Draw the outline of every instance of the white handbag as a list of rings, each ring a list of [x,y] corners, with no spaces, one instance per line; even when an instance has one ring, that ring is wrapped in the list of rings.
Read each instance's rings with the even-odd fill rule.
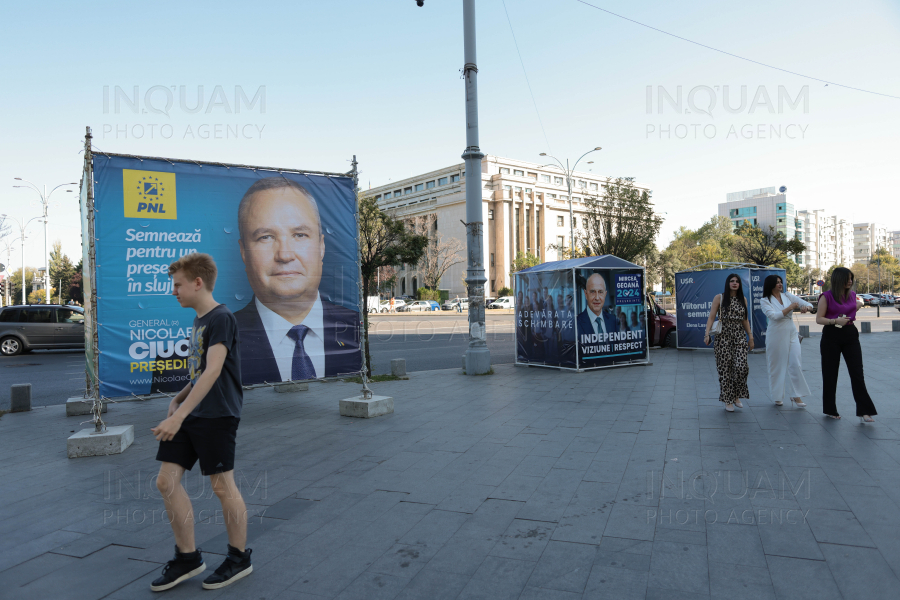
[[[721,310],[721,304],[720,308],[716,318],[710,329],[710,334],[717,335],[721,333],[722,329],[722,324],[719,318]]]

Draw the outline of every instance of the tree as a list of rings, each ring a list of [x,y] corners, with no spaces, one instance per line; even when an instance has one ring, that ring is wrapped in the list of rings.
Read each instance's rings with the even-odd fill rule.
[[[421,260],[428,242],[428,238],[414,233],[403,221],[395,219],[380,209],[373,198],[357,196],[359,230],[360,266],[363,288],[363,316],[364,330],[368,333],[368,299],[372,281],[380,267],[397,266],[403,263],[416,264]],[[371,363],[368,336],[366,335],[364,347],[366,362],[367,376],[371,376]]]
[[[64,303],[70,298],[69,291],[70,285],[75,272],[75,268],[68,257],[62,251],[62,245],[60,240],[56,240],[53,244],[50,254],[50,286],[55,287],[62,292],[57,299]]]
[[[801,287],[804,293],[809,292],[814,284],[821,278],[821,270],[817,268],[811,268],[807,266],[801,270]]]
[[[800,289],[802,293],[806,293],[802,291],[806,282],[802,269],[800,267],[795,261],[788,259],[781,266],[786,270],[786,277],[785,286],[794,290]]]
[[[425,287],[432,289],[437,289],[443,277],[452,266],[463,262],[463,253],[465,248],[461,241],[452,237],[445,237],[437,228],[437,219],[434,213],[414,218],[412,226],[415,234],[427,237],[428,241],[421,259],[418,264],[419,270],[421,271]]]
[[[613,255],[628,261],[632,261],[647,252],[653,246],[663,221],[662,217],[654,213],[650,192],[636,188],[632,177],[620,177],[615,179],[608,178],[603,185],[604,195],[585,198],[586,214],[583,219],[584,226],[576,232],[575,248],[584,248],[585,255]]]
[[[734,231],[736,238],[733,246],[736,256],[742,261],[764,266],[772,266],[781,264],[788,256],[801,254],[807,247],[797,239],[788,239],[783,232],[776,231],[774,227],[770,226],[765,230],[745,222]]]
[[[514,260],[512,261],[510,269],[510,276],[524,269],[541,264],[541,260],[535,255],[529,252],[528,253],[518,252]]]
[[[14,269],[10,274],[8,279],[10,287],[10,299],[14,303],[21,303],[22,285],[22,269]],[[26,297],[31,294],[33,290],[32,283],[37,272],[35,268],[25,266],[25,283]]]
[[[660,253],[656,265],[664,288],[671,291],[675,273],[708,262],[739,262],[733,251],[735,236],[732,232],[732,224],[728,218],[721,216],[714,216],[695,231],[684,226],[678,229],[666,249]]]
[[[83,260],[79,260],[79,263],[74,267],[74,271],[68,290],[69,298],[77,302],[83,306],[84,304],[83,276],[82,269]]]

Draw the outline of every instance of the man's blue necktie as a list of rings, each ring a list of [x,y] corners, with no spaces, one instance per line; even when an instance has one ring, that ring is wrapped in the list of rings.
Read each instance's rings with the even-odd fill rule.
[[[308,327],[301,324],[291,328],[287,335],[295,341],[295,346],[292,361],[291,380],[305,380],[317,378],[314,366],[310,358],[304,348],[304,339],[309,331]]]

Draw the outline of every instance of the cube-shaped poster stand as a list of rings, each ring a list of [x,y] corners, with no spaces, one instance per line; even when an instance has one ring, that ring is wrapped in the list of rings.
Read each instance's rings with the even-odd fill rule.
[[[345,416],[361,418],[371,418],[388,414],[395,412],[394,411],[393,397],[380,396],[374,395],[370,398],[366,398],[361,396],[340,400],[339,405],[341,416]]]

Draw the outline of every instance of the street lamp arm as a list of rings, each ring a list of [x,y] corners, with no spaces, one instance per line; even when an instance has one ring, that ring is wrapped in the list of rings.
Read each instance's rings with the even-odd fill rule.
[[[580,161],[582,159],[586,156],[591,153],[599,150],[599,148],[595,148],[595,149],[590,150],[582,155],[574,164],[572,168],[573,173],[574,172],[575,168]]]

